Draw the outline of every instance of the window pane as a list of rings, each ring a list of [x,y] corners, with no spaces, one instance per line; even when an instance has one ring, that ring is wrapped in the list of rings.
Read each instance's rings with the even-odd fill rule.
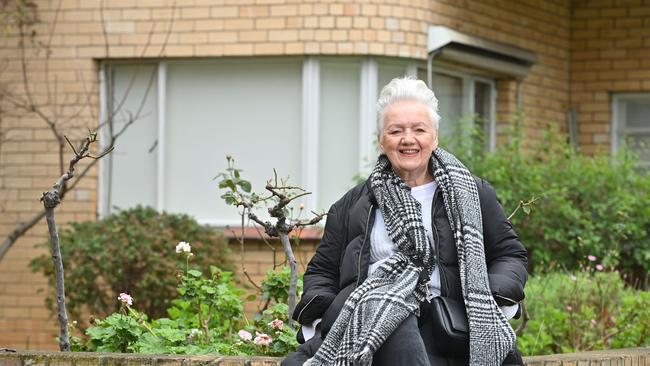
[[[462,79],[444,74],[434,73],[432,83],[432,89],[439,101],[439,112],[441,119],[439,129],[441,137],[448,138],[458,131],[453,126],[460,122],[462,117],[463,93]]]
[[[359,144],[360,66],[358,61],[350,62],[332,62],[321,62],[320,75],[320,99],[319,174],[319,197],[316,208],[326,210],[353,185],[353,177],[358,173],[359,161]]]
[[[277,170],[279,177],[290,176],[291,183],[300,185],[301,142],[302,68],[300,60],[273,60],[269,59],[239,60],[225,60],[169,62],[167,83],[165,175],[165,209],[175,212],[187,212],[205,221],[237,220],[237,210],[226,205],[220,197],[224,192],[219,190],[213,178],[217,172],[225,171],[227,165],[225,156],[230,153],[235,159],[237,167],[243,169],[244,178],[250,180],[255,191],[263,193],[266,180],[273,178],[273,167]]]
[[[642,100],[641,99],[637,100],[632,99],[625,102],[626,106],[626,119],[626,127],[631,128],[650,128],[650,96],[648,99]]]
[[[489,84],[482,82],[475,82],[474,107],[474,113],[477,117],[474,122],[478,130],[482,131],[482,135],[475,137],[482,139],[484,147],[487,149],[489,148],[489,140],[491,125],[492,114],[491,107],[491,87]]]
[[[382,88],[388,84],[393,78],[399,77],[403,77],[406,73],[406,64],[378,63],[378,82],[377,87],[378,97],[380,92]]]
[[[626,138],[628,147],[638,155],[640,159],[647,163],[650,163],[650,132],[646,133],[642,133],[630,134]]]
[[[157,123],[157,67],[153,65],[113,65],[112,85],[113,91],[109,106],[115,111],[114,120],[114,131],[120,131],[131,116],[137,116],[142,103],[142,108],[136,121],[128,127],[125,131],[116,141],[114,151],[105,158],[109,160],[109,184],[108,191],[109,213],[130,208],[139,204],[156,207],[157,153],[157,136],[158,132]]]

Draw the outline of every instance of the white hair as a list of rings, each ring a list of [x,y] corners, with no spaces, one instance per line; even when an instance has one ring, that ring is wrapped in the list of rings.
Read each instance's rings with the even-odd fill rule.
[[[386,109],[395,102],[410,100],[422,103],[427,108],[431,124],[435,131],[438,131],[440,118],[438,112],[438,100],[435,96],[433,91],[427,87],[423,81],[415,79],[412,77],[409,76],[393,79],[382,89],[376,105],[377,111],[377,131],[380,137],[383,130]]]

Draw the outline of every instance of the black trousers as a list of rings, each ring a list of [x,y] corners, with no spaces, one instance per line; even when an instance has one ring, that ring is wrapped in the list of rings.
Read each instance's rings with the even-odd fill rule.
[[[423,304],[419,318],[414,315],[408,317],[386,340],[373,356],[373,366],[393,366],[397,365],[412,366],[454,366],[469,365],[468,355],[444,355],[444,351],[439,350],[434,346],[433,331],[430,313],[430,304]],[[315,337],[298,347],[297,351],[289,354],[281,364],[283,366],[299,366],[315,353],[322,343],[322,339]],[[523,360],[516,350],[508,356],[502,365],[523,365]]]

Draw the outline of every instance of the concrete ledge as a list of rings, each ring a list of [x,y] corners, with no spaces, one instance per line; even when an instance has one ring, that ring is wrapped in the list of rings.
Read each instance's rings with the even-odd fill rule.
[[[524,358],[526,365],[531,366],[627,366],[650,366],[650,347],[636,348],[587,352],[541,356],[526,357]]]
[[[139,365],[162,366],[277,366],[281,360],[277,358],[261,357],[203,356],[169,355],[147,355],[137,354],[73,352],[67,353],[32,351],[20,351],[16,352],[0,352],[0,366],[134,366]]]
[[[134,366],[138,365],[159,366],[278,366],[281,359],[277,358],[263,357],[202,356],[182,356],[150,355],[107,353],[65,353],[32,351],[4,352],[0,351],[0,366]],[[527,357],[523,358],[528,366],[650,366],[650,347],[642,348],[613,350],[542,356]]]

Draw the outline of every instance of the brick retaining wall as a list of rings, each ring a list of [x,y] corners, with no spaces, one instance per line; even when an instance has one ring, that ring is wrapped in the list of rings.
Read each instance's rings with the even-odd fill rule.
[[[93,365],[110,366],[133,366],[137,365],[166,366],[273,366],[279,365],[280,359],[264,357],[236,357],[214,356],[166,356],[105,353],[67,353],[27,351],[19,352],[0,352],[0,366],[89,366]],[[529,357],[523,358],[528,366],[650,366],[650,347],[554,355]]]

